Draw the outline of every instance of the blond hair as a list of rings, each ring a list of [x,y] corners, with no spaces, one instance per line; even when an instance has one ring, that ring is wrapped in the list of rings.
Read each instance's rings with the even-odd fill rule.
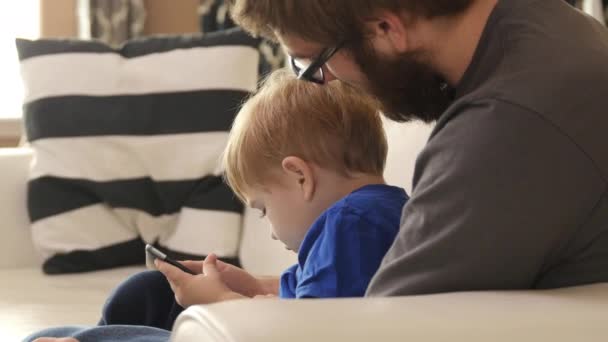
[[[376,101],[350,86],[337,81],[322,85],[296,79],[290,71],[279,70],[269,76],[259,91],[245,103],[235,119],[223,158],[226,181],[240,199],[246,202],[246,193],[254,186],[265,185],[280,168],[283,159],[288,156],[296,156],[321,167],[348,176],[358,173],[382,175],[386,161],[387,143]]]

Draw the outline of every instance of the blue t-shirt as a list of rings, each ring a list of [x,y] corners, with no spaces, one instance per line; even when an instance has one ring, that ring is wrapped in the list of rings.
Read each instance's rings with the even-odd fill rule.
[[[402,209],[409,198],[403,189],[386,185],[367,185],[351,193],[326,210],[313,224],[307,233],[300,247],[298,255],[298,263],[285,271],[280,278],[280,298],[313,298],[358,297],[363,296],[372,277],[378,269],[382,259],[392,244],[399,229]]]

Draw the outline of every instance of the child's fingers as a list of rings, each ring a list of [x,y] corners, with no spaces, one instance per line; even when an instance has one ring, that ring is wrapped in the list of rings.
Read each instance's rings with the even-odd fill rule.
[[[276,298],[276,296],[271,294],[267,294],[263,295],[257,295],[252,298],[256,299],[263,299]]]
[[[206,265],[212,264],[214,265],[216,264],[218,260],[216,254],[214,253],[210,253],[204,260],[203,262],[205,266]]]
[[[219,259],[217,259],[216,264],[218,271],[223,272],[229,267],[232,266],[232,265],[222,261]]]
[[[182,283],[185,276],[188,276],[188,274],[174,266],[158,259],[156,259],[155,264],[158,270],[163,273],[169,282],[176,286],[178,286]]]
[[[194,273],[199,274],[203,273],[203,261],[199,261],[187,260],[185,261],[180,261],[184,266],[194,272]]]
[[[213,253],[208,255],[205,259],[203,263],[203,270],[204,274],[208,276],[215,275],[219,274],[219,269],[218,271],[216,263],[217,261],[217,256]]]

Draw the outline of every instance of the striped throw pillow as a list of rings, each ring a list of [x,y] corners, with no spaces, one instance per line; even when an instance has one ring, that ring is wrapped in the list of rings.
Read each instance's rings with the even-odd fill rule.
[[[258,79],[259,41],[237,29],[205,35],[152,37],[130,41],[117,50],[96,41],[54,40],[16,40],[26,92],[24,118],[27,138],[34,152],[28,187],[28,206],[34,243],[45,259],[43,270],[49,274],[79,272],[144,263],[144,243],[154,244],[176,258],[196,258],[214,252],[228,261],[237,262],[241,223],[242,206],[222,180],[219,162],[232,121],[242,101],[256,88]]]

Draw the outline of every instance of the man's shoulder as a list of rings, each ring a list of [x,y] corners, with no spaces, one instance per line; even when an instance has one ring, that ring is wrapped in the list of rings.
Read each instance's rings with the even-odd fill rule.
[[[604,159],[597,164],[608,164],[608,159],[598,146],[603,144],[604,132],[608,130],[608,117],[605,113],[608,107],[608,31],[598,23],[567,6],[561,1],[518,0],[499,4],[501,16],[493,25],[480,56],[476,56],[474,72],[468,72],[469,78],[458,90],[459,97],[440,120],[436,131],[448,127],[447,122],[454,120],[475,120],[481,116],[502,122],[526,119],[531,121],[540,120],[545,124],[528,128],[522,127],[512,135],[531,134],[541,134],[540,130],[557,130],[594,159]],[[493,122],[482,119],[480,123],[493,128]]]
[[[596,88],[584,94],[579,90],[572,93],[564,92],[547,92],[534,88],[515,90],[515,85],[508,86],[489,83],[488,87],[494,86],[493,90],[481,90],[456,101],[437,122],[426,147],[432,147],[438,143],[463,148],[472,153],[479,153],[490,148],[499,148],[502,153],[509,154],[508,145],[518,146],[526,144],[531,151],[539,147],[538,152],[553,152],[557,149],[563,150],[564,162],[568,163],[567,155],[580,157],[595,169],[595,173],[604,179],[608,179],[608,156],[605,152],[605,133],[608,129],[608,116],[604,114],[608,108],[608,74],[603,86],[605,90],[604,94],[597,93]]]

